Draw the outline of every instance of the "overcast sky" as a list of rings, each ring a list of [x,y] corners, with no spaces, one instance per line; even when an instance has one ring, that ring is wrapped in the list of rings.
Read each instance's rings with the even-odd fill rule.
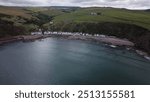
[[[0,0],[0,5],[15,6],[79,6],[86,7],[91,6],[108,7],[117,7],[121,8],[138,9],[150,9],[150,0]]]

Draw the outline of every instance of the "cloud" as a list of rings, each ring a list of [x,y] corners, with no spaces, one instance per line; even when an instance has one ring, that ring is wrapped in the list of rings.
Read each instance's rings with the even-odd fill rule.
[[[77,5],[81,5],[86,7],[87,6],[97,6],[112,7],[124,8],[137,9],[149,9],[150,7],[150,0],[70,0],[73,1],[75,3],[77,3]]]
[[[26,6],[39,5],[40,3],[44,3],[39,1],[40,0],[0,0],[0,5],[14,6]]]
[[[149,10],[150,6],[150,0],[0,0],[0,5],[15,6],[80,6],[84,7],[91,6],[97,6],[114,7],[124,8],[139,9],[144,9],[148,8]]]

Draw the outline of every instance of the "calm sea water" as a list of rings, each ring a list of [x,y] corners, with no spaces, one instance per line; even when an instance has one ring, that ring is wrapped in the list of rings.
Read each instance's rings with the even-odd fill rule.
[[[141,57],[134,53],[126,50],[120,49],[113,49],[105,46],[101,44],[95,44],[95,43],[71,40],[64,40],[52,38],[48,38],[40,41],[28,42],[24,43],[22,42],[18,42],[10,44],[4,46],[0,46],[0,84],[28,84],[56,85],[73,85],[100,85],[104,84],[111,85],[130,84],[128,85],[139,84],[150,84],[150,62]]]

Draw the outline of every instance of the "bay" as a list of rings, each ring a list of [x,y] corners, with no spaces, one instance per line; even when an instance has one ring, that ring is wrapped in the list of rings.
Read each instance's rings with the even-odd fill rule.
[[[124,49],[117,49],[111,48],[102,44],[97,44],[93,42],[89,42],[73,40],[69,40],[52,38],[46,38],[46,39],[34,41],[35,42],[17,42],[0,47],[0,84],[3,85],[61,85],[145,85],[150,84],[150,62],[147,60],[141,57],[135,53]]]

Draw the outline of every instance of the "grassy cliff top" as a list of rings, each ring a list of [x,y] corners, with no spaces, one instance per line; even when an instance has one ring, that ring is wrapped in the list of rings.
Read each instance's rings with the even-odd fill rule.
[[[66,13],[56,17],[54,20],[54,22],[58,22],[62,21],[67,22],[96,22],[94,23],[99,22],[119,22],[124,23],[137,25],[150,30],[150,12],[137,10],[118,9],[116,8],[104,8],[92,7],[90,8],[81,8],[75,11],[70,13]]]
[[[5,16],[4,18],[5,20],[13,20],[15,16],[16,17],[19,17],[27,19],[37,18],[36,15],[38,13],[53,17],[53,22],[56,23],[63,22],[67,23],[74,22],[79,23],[83,22],[92,23],[111,22],[120,23],[133,24],[147,29],[150,30],[150,12],[147,12],[150,10],[131,10],[115,8],[107,7],[108,8],[102,7],[90,7],[86,8],[72,7],[34,7],[10,7],[0,6],[0,14],[7,15],[11,16],[7,18]],[[0,18],[3,18],[2,16]],[[14,22],[16,22],[15,20]],[[47,23],[49,23],[48,21]]]
[[[70,7],[66,8],[62,7],[10,7],[0,6],[0,14],[8,15],[13,17],[17,17],[17,16],[28,19],[37,18],[35,17],[36,13],[39,13],[50,16],[54,16],[53,21],[57,23],[62,21],[67,23],[72,22],[95,22],[93,23],[100,22],[114,22],[118,23],[119,22],[124,23],[137,25],[150,30],[150,12],[149,12],[146,10],[131,10],[115,8],[107,7],[108,8],[102,7],[98,7],[80,8]]]

